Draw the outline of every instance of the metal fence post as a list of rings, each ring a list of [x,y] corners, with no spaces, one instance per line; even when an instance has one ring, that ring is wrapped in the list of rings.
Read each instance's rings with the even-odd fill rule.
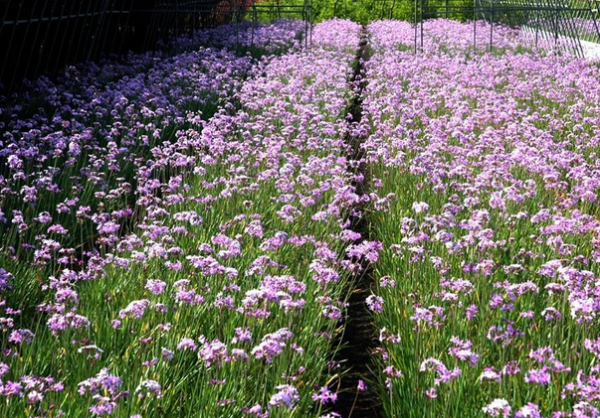
[[[477,22],[477,7],[476,0],[473,0],[473,49],[474,55],[476,52],[476,42],[477,34],[476,36],[477,28],[476,29]]]
[[[417,12],[418,4],[418,0],[414,0],[414,54],[417,54],[417,45],[418,29]]]
[[[536,13],[536,21],[535,38],[535,48],[538,49],[539,28],[539,13]]]
[[[490,0],[490,37],[489,44],[490,52],[494,51],[493,50],[493,36],[494,16],[494,0]]]
[[[420,0],[420,43],[421,51],[423,51],[424,45],[424,0]]]
[[[558,42],[558,14],[556,6],[556,4],[553,12],[554,28],[554,36],[555,44],[554,42],[555,55],[557,54]]]

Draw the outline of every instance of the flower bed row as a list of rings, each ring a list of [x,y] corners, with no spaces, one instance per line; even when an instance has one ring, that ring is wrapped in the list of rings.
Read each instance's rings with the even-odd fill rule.
[[[507,31],[502,54],[474,54],[467,61],[459,51],[467,47],[468,24],[440,21],[430,23],[425,51],[417,56],[409,52],[413,37],[409,23],[379,22],[370,25],[373,55],[367,66],[368,85],[363,102],[371,131],[363,147],[373,170],[373,185],[378,195],[371,214],[372,238],[383,244],[374,267],[377,286],[368,302],[380,331],[381,390],[387,417],[599,417],[600,338],[598,325],[600,308],[600,214],[597,203],[600,184],[599,136],[600,70],[590,61],[522,53],[516,33]],[[443,41],[434,39],[441,32],[453,34]]]
[[[335,399],[334,377],[339,367],[332,362],[332,338],[338,325],[345,295],[344,269],[352,267],[337,257],[351,236],[343,214],[356,198],[347,172],[343,136],[347,128],[343,113],[351,90],[348,81],[358,41],[359,26],[345,21],[330,21],[314,28],[312,49],[267,57],[253,65],[252,59],[209,47],[171,57],[135,56],[125,65],[108,63],[88,76],[74,72],[67,83],[37,85],[47,96],[3,111],[2,176],[2,246],[0,284],[3,294],[1,326],[4,331],[0,369],[0,416],[116,416],[120,417],[318,416],[324,405]],[[287,39],[296,39],[298,24],[274,31],[275,40],[262,31],[258,39],[281,50]]]

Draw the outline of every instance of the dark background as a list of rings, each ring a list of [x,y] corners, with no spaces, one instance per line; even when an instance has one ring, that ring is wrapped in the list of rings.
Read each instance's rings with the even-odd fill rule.
[[[19,86],[24,78],[31,79],[41,75],[54,76],[70,64],[88,60],[95,60],[104,55],[129,51],[143,51],[156,48],[158,41],[166,37],[185,33],[203,27],[212,26],[229,21],[245,7],[245,0],[10,0],[0,0],[0,82],[5,90],[13,90]]]

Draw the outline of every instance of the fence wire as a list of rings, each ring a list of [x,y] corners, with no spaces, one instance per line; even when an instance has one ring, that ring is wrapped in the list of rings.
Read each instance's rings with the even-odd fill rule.
[[[0,0],[0,91],[13,92],[19,88],[23,79],[33,79],[41,75],[54,75],[61,72],[67,65],[79,62],[98,59],[102,56],[154,49],[161,45],[161,40],[193,32],[199,29],[249,19],[258,20],[258,16],[274,18],[299,18],[312,23],[312,0],[306,0],[302,3],[287,4],[285,0],[277,0],[264,4],[256,0],[29,0]]]
[[[494,47],[494,27],[499,24],[519,28],[530,35],[536,47],[541,46],[552,49],[558,53],[567,53],[575,56],[600,58],[597,46],[600,42],[599,18],[600,0],[369,0],[374,2],[379,18],[390,18],[399,14],[411,13],[414,29],[414,49],[417,53],[423,46],[423,37],[427,35],[423,22],[429,19],[442,18],[473,22],[473,49],[486,43],[491,51]],[[476,22],[487,22],[484,32]]]

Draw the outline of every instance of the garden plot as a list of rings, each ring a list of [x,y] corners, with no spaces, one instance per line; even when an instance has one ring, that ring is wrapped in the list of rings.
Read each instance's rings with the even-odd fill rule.
[[[600,118],[600,69],[596,64],[534,48],[526,33],[496,26],[493,54],[484,42],[472,47],[473,24],[436,20],[424,22],[423,46],[414,54],[414,28],[406,22],[380,21],[363,28],[349,21],[333,20],[316,25],[308,49],[302,23],[280,22],[253,30],[251,25],[210,29],[172,42],[169,53],[142,54],[69,69],[63,81],[38,80],[20,101],[8,100],[0,111],[0,298],[0,417],[112,416],[119,417],[341,417],[335,411],[354,417],[599,417],[600,214],[598,210]],[[476,22],[480,34],[487,26]]]
[[[597,203],[599,183],[598,139],[599,68],[586,60],[526,53],[517,32],[506,31],[503,49],[492,54],[478,53],[465,58],[466,38],[460,36],[436,37],[436,33],[468,34],[467,26],[456,22],[431,22],[425,52],[418,55],[404,52],[411,43],[409,24],[398,22],[380,22],[370,25],[373,53],[367,72],[369,84],[363,101],[372,132],[363,147],[372,166],[373,185],[378,194],[370,220],[374,239],[380,240],[383,248],[374,267],[377,284],[369,303],[380,332],[381,391],[387,416],[418,417],[576,417],[598,416],[598,314],[600,291],[598,275],[600,221]]]
[[[2,416],[95,416],[183,416],[187,417],[252,416],[317,416],[322,407],[337,397],[327,386],[337,370],[332,364],[332,341],[341,313],[345,289],[337,253],[347,238],[342,217],[353,199],[342,138],[347,126],[343,114],[350,91],[348,81],[358,41],[358,25],[335,20],[315,27],[312,48],[302,52],[295,42],[297,29],[273,30],[273,38],[262,32],[266,55],[258,62],[220,49],[204,48],[172,57],[135,56],[126,65],[107,63],[90,76],[56,85],[38,85],[37,89],[49,92],[32,105],[4,110],[9,117],[3,150],[3,263],[1,280],[5,301],[3,305]],[[276,56],[267,54],[272,43],[279,44]]]

